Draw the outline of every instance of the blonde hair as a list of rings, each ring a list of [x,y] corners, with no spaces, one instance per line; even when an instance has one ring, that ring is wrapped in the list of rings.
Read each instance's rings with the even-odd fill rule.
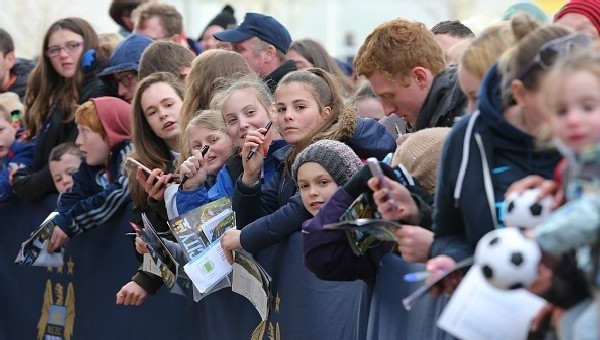
[[[552,139],[552,132],[550,127],[550,123],[558,111],[562,101],[561,92],[562,94],[565,86],[565,79],[570,75],[577,72],[588,72],[596,77],[597,81],[600,82],[600,51],[597,46],[593,49],[584,49],[577,51],[566,58],[560,59],[553,67],[545,79],[542,89],[543,107],[548,123],[540,128],[537,138],[538,145],[542,146],[550,146]]]
[[[492,26],[483,31],[478,37],[472,40],[468,46],[463,52],[459,61],[459,68],[463,69],[479,79],[482,79],[489,68],[502,54],[514,44],[515,38],[511,27],[511,23],[507,21],[503,21]]]
[[[241,55],[235,52],[217,49],[213,49],[202,53],[193,60],[190,72],[188,76],[185,88],[185,92],[181,115],[181,120],[182,126],[186,126],[189,121],[193,118],[194,114],[200,110],[205,110],[209,108],[212,97],[221,84],[229,78],[238,78],[253,72]]]
[[[537,90],[541,84],[539,82],[541,75],[545,74],[545,70],[541,66],[537,65],[533,67],[525,74],[521,74],[535,58],[543,44],[558,38],[566,36],[573,32],[563,25],[553,24],[545,25],[538,27],[539,25],[534,19],[527,15],[523,14],[516,15],[511,22],[511,27],[515,38],[516,44],[507,50],[500,58],[498,68],[502,76],[501,94],[504,109],[515,104],[511,83],[518,78],[522,82],[525,89],[532,91]]]
[[[234,152],[234,144],[233,140],[229,135],[222,115],[219,111],[213,110],[198,110],[185,127],[184,131],[181,135],[181,154],[178,161],[178,167],[192,155],[192,151],[190,148],[190,130],[194,127],[200,126],[213,131],[222,132],[230,142],[232,149],[232,155]]]

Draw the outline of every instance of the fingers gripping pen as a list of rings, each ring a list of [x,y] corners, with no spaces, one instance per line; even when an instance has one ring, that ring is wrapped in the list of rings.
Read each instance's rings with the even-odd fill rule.
[[[254,146],[249,152],[246,158],[247,161],[251,159],[251,157],[255,154],[258,149],[258,146]],[[272,121],[269,121],[265,127],[266,131],[263,134],[263,136],[267,134],[272,125]]]
[[[205,145],[202,150],[201,153],[202,158],[204,158],[204,157],[209,150],[210,146],[209,145]],[[186,182],[189,177],[187,176],[183,176],[185,177],[181,180],[180,187]]]

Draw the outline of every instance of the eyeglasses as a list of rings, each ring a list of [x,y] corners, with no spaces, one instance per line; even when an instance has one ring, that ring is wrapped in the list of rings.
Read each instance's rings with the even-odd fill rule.
[[[137,79],[137,75],[133,73],[127,73],[120,76],[115,76],[115,80],[116,80],[118,84],[120,84],[125,87],[130,87],[132,84],[132,80],[135,76]]]
[[[518,79],[523,80],[533,69],[538,64],[543,70],[548,70],[553,66],[557,59],[568,56],[575,50],[581,49],[592,45],[593,41],[589,35],[582,33],[574,33],[569,35],[546,42],[540,48],[534,59],[525,66]]]
[[[83,46],[84,42],[76,42],[72,41],[66,43],[65,46],[59,47],[57,46],[48,48],[44,53],[48,58],[53,58],[59,56],[61,51],[64,50],[68,53],[70,54],[71,53],[77,49]]]

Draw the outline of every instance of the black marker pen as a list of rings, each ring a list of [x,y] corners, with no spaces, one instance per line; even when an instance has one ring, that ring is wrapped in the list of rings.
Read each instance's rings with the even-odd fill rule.
[[[209,150],[210,146],[209,145],[205,145],[202,150],[201,153],[202,158],[204,157]],[[184,176],[180,183],[180,187],[182,186],[189,177],[188,176]]]
[[[256,146],[252,148],[248,154],[246,159],[247,161],[251,159],[251,158],[256,152],[258,148],[258,146]],[[263,134],[263,136],[267,134],[269,130],[272,125],[272,121],[269,121],[265,127],[266,131]]]

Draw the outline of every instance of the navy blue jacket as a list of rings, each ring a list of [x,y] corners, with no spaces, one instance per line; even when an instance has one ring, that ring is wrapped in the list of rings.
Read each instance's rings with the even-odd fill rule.
[[[479,99],[479,111],[465,117],[455,124],[446,141],[442,154],[437,180],[433,231],[435,235],[430,254],[431,258],[444,253],[458,262],[472,255],[476,244],[483,235],[495,228],[502,227],[503,216],[499,213],[502,209],[505,192],[512,183],[529,175],[539,175],[545,178],[551,178],[555,167],[560,159],[560,154],[555,150],[536,150],[534,137],[521,131],[507,121],[504,116],[500,94],[501,77],[495,64],[483,79]]]
[[[70,191],[61,195],[57,209],[60,214],[55,217],[54,221],[70,238],[74,236],[104,223],[112,217],[117,211],[131,202],[127,176],[121,165],[127,154],[132,151],[132,145],[130,141],[123,141],[112,148],[107,169],[103,166],[89,166],[83,161],[80,166],[79,171],[73,175],[74,185]],[[102,183],[101,178],[108,178],[108,182]],[[123,230],[128,230],[126,225]],[[104,171],[109,172],[104,175]]]

